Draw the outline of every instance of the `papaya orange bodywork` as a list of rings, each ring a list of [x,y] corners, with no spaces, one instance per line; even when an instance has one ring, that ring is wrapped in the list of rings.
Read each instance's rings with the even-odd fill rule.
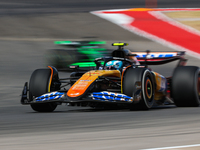
[[[105,76],[109,77],[107,76],[114,77],[119,77],[121,76],[120,71],[116,70],[94,70],[87,72],[84,74],[83,75],[79,80],[75,82],[73,86],[68,90],[67,95],[67,96],[72,97],[78,97],[85,93],[85,92],[92,83],[100,76]]]
[[[52,80],[53,74],[53,70],[51,66],[49,66],[47,67],[51,69],[51,74],[48,87],[48,92],[50,92],[50,89]]]
[[[165,84],[166,80],[163,76],[163,79],[161,76],[163,75],[158,74],[160,73],[154,72],[152,71],[155,77],[155,81],[156,87],[154,95],[154,99],[156,100],[160,100],[161,99],[165,96],[166,96],[166,93],[162,91],[159,90],[163,87],[163,83],[165,87]]]

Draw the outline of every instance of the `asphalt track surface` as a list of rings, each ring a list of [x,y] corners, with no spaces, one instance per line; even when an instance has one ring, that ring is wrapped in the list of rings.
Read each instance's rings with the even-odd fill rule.
[[[108,48],[112,42],[121,41],[130,43],[129,49],[137,51],[143,51],[147,49],[169,51],[174,50],[133,34],[109,22],[88,13],[90,11],[105,9],[139,7],[144,7],[144,1],[103,1],[96,3],[93,1],[82,2],[77,0],[64,2],[64,1],[33,1],[24,2],[19,0],[17,1],[0,1],[0,12],[1,16],[0,33],[0,66],[1,70],[0,75],[0,149],[8,150],[15,149],[25,150],[26,149],[42,149],[93,150],[95,149],[116,150],[126,149],[127,150],[184,145],[199,144],[200,130],[200,108],[177,108],[172,105],[155,108],[148,111],[108,110],[96,110],[86,107],[75,107],[59,106],[54,113],[39,113],[35,112],[28,106],[22,106],[19,101],[22,88],[25,81],[29,81],[30,76],[34,69],[45,67],[45,55],[48,49],[54,48],[53,41],[60,39],[66,39],[70,40],[77,39],[91,39],[104,40],[108,41]],[[175,1],[163,0],[158,3],[158,7],[196,7],[200,6],[200,1]],[[154,68],[165,75],[169,76],[173,70],[173,64]],[[200,60],[187,56],[189,65],[193,65],[200,66]],[[69,75],[61,73],[62,78]]]

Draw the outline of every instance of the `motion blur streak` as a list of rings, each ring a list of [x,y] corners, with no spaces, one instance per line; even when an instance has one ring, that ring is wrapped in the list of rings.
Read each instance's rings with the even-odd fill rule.
[[[48,49],[52,49],[54,40],[69,40],[78,39],[82,40],[94,38],[94,40],[107,40],[108,46],[115,41],[126,42],[130,44],[127,48],[137,51],[144,51],[147,49],[154,51],[173,51],[173,49],[134,34],[100,18],[90,14],[89,11],[103,10],[108,9],[122,9],[135,7],[136,8],[145,7],[144,0],[100,0],[102,1],[90,0],[85,1],[77,0],[69,0],[65,1],[61,0],[16,0],[1,0],[0,5],[1,24],[0,25],[1,36],[0,45],[0,91],[1,95],[0,100],[0,150],[14,150],[18,149],[23,150],[40,150],[44,149],[53,150],[57,149],[62,150],[122,150],[120,149],[132,150],[145,149],[155,147],[167,147],[175,145],[190,145],[195,143],[199,143],[200,131],[199,108],[176,108],[172,105],[146,111],[112,110],[93,109],[88,107],[84,108],[72,108],[65,106],[58,106],[57,111],[53,113],[34,113],[31,108],[20,104],[20,95],[25,81],[29,81],[30,76],[34,69],[47,67],[44,64],[44,57]],[[158,7],[163,8],[200,7],[200,0],[158,0]],[[161,66],[156,69],[168,75],[174,66]],[[188,64],[200,66],[200,60],[187,56],[189,59]],[[50,39],[42,41],[36,40],[41,38]],[[12,40],[2,39],[6,37]],[[67,77],[61,74],[60,77]],[[27,40],[25,39],[35,39],[35,40]]]

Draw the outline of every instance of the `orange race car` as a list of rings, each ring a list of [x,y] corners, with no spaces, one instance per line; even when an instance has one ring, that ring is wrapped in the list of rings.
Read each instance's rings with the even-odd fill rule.
[[[184,66],[187,60],[183,57],[186,52],[152,52],[148,51],[144,52],[132,52],[124,48],[128,43],[113,43],[112,46],[118,46],[118,49],[112,52],[112,57],[105,57],[97,58],[93,61],[97,66],[87,71],[79,70],[79,66],[70,66],[73,71],[69,78],[59,78],[58,72],[55,67],[49,66],[45,69],[37,69],[32,73],[29,84],[26,81],[22,92],[21,103],[25,105],[27,104],[31,105],[32,109],[39,112],[49,112],[54,111],[57,106],[63,103],[67,103],[72,106],[88,106],[92,107],[121,106],[127,107],[132,110],[136,109],[147,110],[151,108],[155,105],[162,105],[168,102],[175,103],[176,106],[193,106],[191,107],[199,106],[200,90],[200,71],[199,67],[193,66]],[[172,77],[165,77],[158,73],[151,70],[147,65],[159,65],[171,62],[177,60],[179,61],[178,65],[174,70]]]

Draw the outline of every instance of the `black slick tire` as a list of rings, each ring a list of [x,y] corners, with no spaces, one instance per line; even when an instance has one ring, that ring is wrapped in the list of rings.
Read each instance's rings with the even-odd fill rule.
[[[200,103],[200,71],[199,67],[193,66],[180,66],[175,69],[172,77],[171,94],[172,97],[176,106],[181,107],[198,107]]]
[[[49,69],[37,69],[32,73],[29,84],[29,98],[31,102],[35,96],[36,97],[37,97],[48,92],[48,88],[50,80],[51,72],[51,70]],[[54,111],[57,106],[57,104],[52,102],[53,103],[47,103],[35,104],[31,104],[31,108],[36,111],[39,112],[50,112]]]
[[[124,74],[122,86],[123,88],[123,93],[127,95],[132,97],[133,95],[136,91],[135,83],[139,81],[140,83],[141,81],[142,93],[142,97],[139,103],[132,103],[130,106],[130,110],[147,110],[151,108],[153,106],[154,102],[154,85],[153,78],[151,73],[148,69],[144,68],[128,68]]]

